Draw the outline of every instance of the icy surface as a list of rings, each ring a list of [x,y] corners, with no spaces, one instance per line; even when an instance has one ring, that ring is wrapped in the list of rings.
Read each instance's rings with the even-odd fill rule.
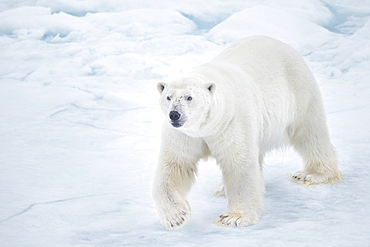
[[[243,1],[212,0],[208,1],[129,1],[16,0],[0,2],[0,247],[79,246],[351,246],[370,246],[370,179],[370,130],[370,5],[367,0]],[[200,163],[198,178],[189,196],[189,201],[192,207],[192,217],[183,228],[177,231],[167,231],[159,224],[151,194],[151,187],[159,148],[162,116],[157,103],[156,82],[181,74],[210,59],[236,39],[253,34],[265,34],[279,39],[295,47],[310,65],[319,83],[323,96],[332,140],[339,153],[341,170],[346,176],[342,183],[311,188],[302,187],[290,180],[287,175],[301,169],[301,159],[291,150],[273,152],[266,161],[264,172],[266,187],[265,203],[267,211],[259,224],[242,228],[222,228],[211,223],[226,210],[226,199],[214,197],[213,193],[221,179],[220,171],[213,160]]]

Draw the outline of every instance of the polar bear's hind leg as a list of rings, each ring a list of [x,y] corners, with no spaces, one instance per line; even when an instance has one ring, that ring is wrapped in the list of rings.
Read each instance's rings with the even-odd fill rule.
[[[321,105],[321,102],[317,102],[311,104],[308,110],[309,113],[305,119],[299,126],[294,128],[294,130],[290,132],[290,140],[292,145],[301,156],[304,163],[304,169],[292,175],[292,178],[298,182],[304,185],[310,186],[337,182],[341,180],[342,176],[338,168],[338,164],[336,152],[330,140],[324,112]]]

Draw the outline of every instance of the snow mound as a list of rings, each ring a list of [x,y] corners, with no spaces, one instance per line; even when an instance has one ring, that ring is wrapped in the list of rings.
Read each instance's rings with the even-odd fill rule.
[[[195,27],[193,22],[176,11],[170,10],[152,10],[144,9],[123,11],[118,13],[90,13],[83,17],[78,17],[67,14],[63,12],[57,13],[52,13],[51,8],[32,6],[34,7],[26,6],[4,11],[0,13],[0,33],[19,38],[25,38],[44,39],[57,36],[62,38],[67,36],[73,32],[77,32],[81,35],[92,34],[96,35],[102,32],[109,32],[114,31],[117,33],[122,33],[127,37],[153,35],[157,36],[183,34],[192,32]]]
[[[142,36],[149,35],[153,36],[170,35],[176,35],[189,33],[193,31],[195,27],[194,23],[176,11],[170,10],[159,10],[139,9],[137,10],[130,10],[117,13],[102,13],[88,14],[83,19],[93,24],[100,29],[111,31],[113,30],[120,33],[123,33],[127,36]]]
[[[229,43],[244,37],[254,35],[267,35],[283,41],[304,52],[317,46],[325,43],[336,36],[329,31],[313,22],[291,13],[270,7],[264,6],[255,6],[257,7],[248,8],[233,15],[212,29],[210,31],[206,36],[209,40],[222,44],[223,43]]]
[[[93,28],[90,24],[79,18],[63,13],[51,14],[51,8],[41,7],[35,7],[25,6],[14,9],[7,10],[0,13],[0,33],[23,39],[25,38],[44,39],[48,37],[54,37],[56,36],[65,37],[73,31],[92,30]]]
[[[299,1],[293,0],[285,0],[280,2],[272,0],[270,0],[263,2],[262,6],[270,7],[274,9],[289,13],[307,20],[317,24],[321,26],[326,25],[334,18],[333,13],[325,6],[318,0],[303,0]]]
[[[363,25],[365,26],[363,26],[355,32],[353,36],[354,38],[365,39],[370,39],[370,19]]]

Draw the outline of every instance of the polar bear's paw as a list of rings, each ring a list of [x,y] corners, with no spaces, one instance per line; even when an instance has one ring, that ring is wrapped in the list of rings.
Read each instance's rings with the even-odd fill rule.
[[[259,217],[251,217],[251,215],[244,213],[227,213],[220,216],[219,216],[218,220],[215,221],[215,224],[222,226],[235,226],[240,227],[255,224],[257,224],[259,220]]]
[[[337,182],[341,181],[341,179],[342,175],[338,172],[330,174],[310,173],[300,171],[291,176],[292,179],[298,182],[303,185],[309,186],[313,186],[323,184],[328,184]]]
[[[188,203],[187,202],[185,203],[175,203],[167,205],[167,207],[162,210],[160,217],[160,221],[163,226],[169,230],[172,230],[177,229],[184,225],[184,224],[189,217],[190,219],[190,208]]]

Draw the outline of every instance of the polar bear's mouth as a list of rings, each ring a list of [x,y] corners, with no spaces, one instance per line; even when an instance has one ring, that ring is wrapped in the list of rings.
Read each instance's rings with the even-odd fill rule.
[[[184,123],[183,123],[179,121],[172,121],[170,122],[173,127],[177,128],[182,127]]]

